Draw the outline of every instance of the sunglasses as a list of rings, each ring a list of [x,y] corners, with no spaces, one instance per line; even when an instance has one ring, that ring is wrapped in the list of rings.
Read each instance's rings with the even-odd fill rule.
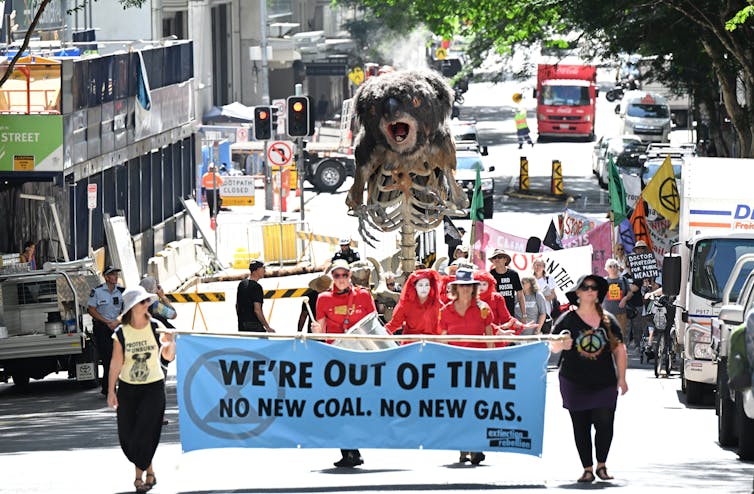
[[[332,276],[335,279],[349,278],[350,273],[345,272],[347,273],[333,273]]]
[[[585,291],[595,291],[595,292],[599,290],[598,286],[593,284],[582,284],[579,288],[580,290]]]
[[[150,300],[148,299],[144,299],[139,302],[139,304],[149,304],[150,302]]]

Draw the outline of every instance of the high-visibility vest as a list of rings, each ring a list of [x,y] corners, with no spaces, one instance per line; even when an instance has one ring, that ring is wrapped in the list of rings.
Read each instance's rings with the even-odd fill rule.
[[[524,129],[528,128],[526,119],[527,113],[524,108],[518,108],[514,116],[515,124],[517,129]]]
[[[218,190],[223,183],[223,180],[221,176],[213,171],[212,172],[208,172],[203,175],[201,180],[203,188],[208,189],[214,189],[217,188]]]

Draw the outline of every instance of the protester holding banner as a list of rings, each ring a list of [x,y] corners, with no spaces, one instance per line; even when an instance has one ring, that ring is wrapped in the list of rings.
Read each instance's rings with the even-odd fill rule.
[[[157,296],[149,293],[141,286],[123,292],[124,309],[121,318],[122,323],[113,333],[113,351],[110,367],[110,378],[108,388],[107,404],[117,411],[118,434],[121,447],[128,460],[135,465],[135,492],[147,492],[157,483],[152,462],[160,438],[166,401],[164,376],[162,367],[175,358],[175,348],[172,334],[163,333],[161,346],[151,318],[148,311],[149,305],[157,300]],[[116,380],[118,384],[116,395]]]
[[[472,270],[465,268],[459,268],[456,273],[456,279],[449,283],[451,294],[451,301],[440,310],[439,322],[438,327],[441,335],[473,335],[478,336],[485,335],[492,336],[493,332],[492,325],[492,312],[487,304],[478,298],[479,286],[480,282],[474,279]],[[485,459],[484,452],[468,452],[462,451],[458,460],[462,463],[470,460],[475,466]],[[475,348],[494,348],[494,344],[490,342],[467,342],[457,341],[449,343],[452,345]]]
[[[479,270],[474,272],[474,278],[480,282],[479,289],[479,298],[489,306],[492,311],[493,319],[493,328],[494,332],[510,330],[518,334],[527,329],[536,328],[536,323],[524,324],[513,316],[508,312],[507,305],[503,296],[494,289],[495,284],[495,280],[489,272]],[[510,344],[506,342],[496,342],[495,347],[504,347]]]
[[[568,312],[557,321],[552,334],[569,334],[565,339],[551,343],[552,352],[564,351],[559,375],[560,389],[564,407],[569,411],[573,426],[575,442],[584,471],[577,482],[590,483],[595,480],[595,474],[602,480],[612,480],[606,469],[606,462],[612,441],[614,420],[618,390],[624,395],[629,389],[626,381],[627,353],[617,321],[612,315],[603,311],[601,304],[608,291],[608,283],[604,278],[591,274],[580,277],[574,289],[566,293],[570,304],[577,306],[576,310]],[[591,428],[595,428],[594,443],[596,451],[597,469],[593,469]]]
[[[316,314],[316,321],[312,321],[311,328],[313,333],[343,334],[353,327],[362,319],[368,315],[377,311],[371,293],[366,289],[351,285],[351,269],[349,263],[343,259],[336,259],[330,266],[329,273],[333,279],[333,288],[329,291],[320,294],[317,301]],[[341,449],[342,459],[334,463],[337,468],[352,468],[364,463],[358,449]]]
[[[539,291],[537,282],[535,278],[526,276],[521,279],[523,290],[525,305],[516,304],[515,311],[516,318],[520,320],[528,326],[519,334],[526,335],[532,335],[540,333],[545,320],[548,315],[546,303],[543,295]]]
[[[440,274],[433,270],[423,269],[411,273],[405,283],[399,300],[394,310],[391,320],[386,324],[386,328],[389,332],[394,333],[402,328],[402,335],[421,334],[431,335],[436,334],[439,311],[441,306],[439,295]]]
[[[489,259],[493,262],[493,267],[490,272],[496,281],[496,288],[505,298],[509,313],[514,314],[516,299],[523,308],[525,305],[520,278],[518,272],[508,267],[512,259],[503,249],[495,249]],[[521,315],[526,318],[526,311]]]

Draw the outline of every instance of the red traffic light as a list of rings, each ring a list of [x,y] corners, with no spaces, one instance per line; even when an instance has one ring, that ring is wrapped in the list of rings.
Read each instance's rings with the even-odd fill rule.
[[[259,111],[257,117],[261,120],[267,120],[269,117],[269,113],[263,110],[261,111]]]
[[[292,108],[295,112],[301,112],[304,108],[303,102],[297,101],[293,103]]]

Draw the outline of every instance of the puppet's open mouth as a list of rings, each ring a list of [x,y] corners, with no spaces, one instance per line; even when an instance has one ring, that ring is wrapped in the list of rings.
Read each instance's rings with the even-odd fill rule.
[[[410,125],[404,122],[396,122],[388,126],[389,131],[391,135],[396,142],[400,143],[407,139],[410,131]]]

